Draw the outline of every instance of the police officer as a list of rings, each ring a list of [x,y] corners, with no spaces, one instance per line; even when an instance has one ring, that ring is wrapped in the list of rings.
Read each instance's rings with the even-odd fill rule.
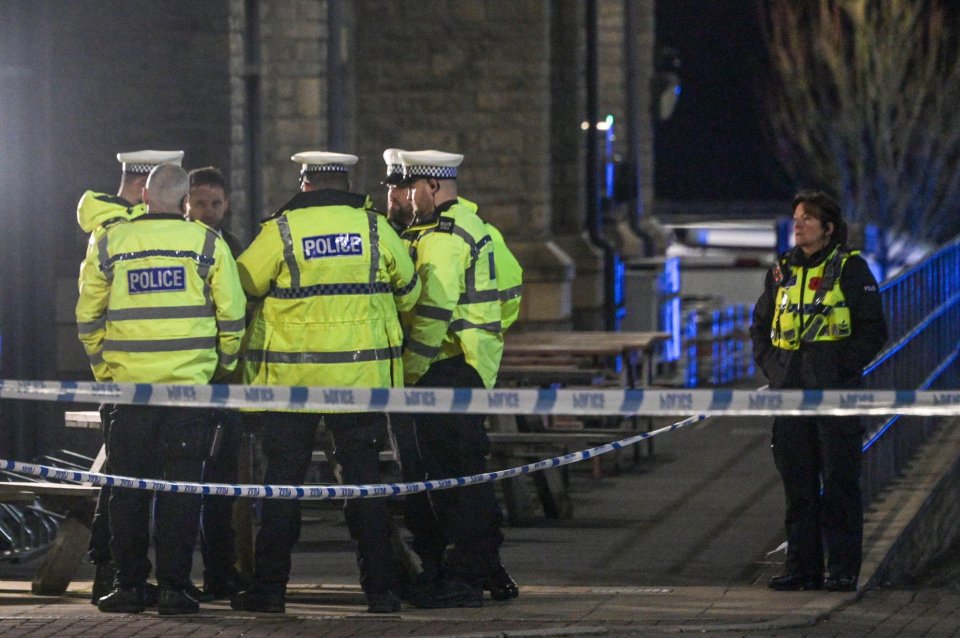
[[[200,544],[204,567],[203,588],[195,593],[201,603],[229,597],[249,585],[248,579],[234,567],[237,560],[236,533],[233,527],[233,513],[236,497],[205,495],[202,499],[200,530]],[[188,175],[190,189],[186,209],[186,217],[216,231],[226,242],[233,257],[237,258],[244,251],[240,239],[223,227],[224,216],[229,212],[230,199],[225,178],[220,170],[211,166],[191,170]],[[234,483],[238,482],[240,449],[244,434],[239,412],[231,410],[210,410],[205,413],[212,428],[210,452],[204,464],[203,481],[207,483]],[[236,369],[225,382],[240,384],[242,377]]]
[[[415,309],[403,316],[407,339],[404,354],[405,383],[426,387],[493,387],[503,350],[502,319],[494,262],[493,242],[486,224],[477,216],[476,209],[458,200],[455,180],[463,155],[435,151],[399,152],[405,175],[401,186],[408,187],[415,219],[404,233],[424,287]],[[505,597],[516,596],[516,586],[503,569],[499,557],[502,516],[492,484],[485,483],[464,488],[432,492],[430,497],[445,538],[453,545],[445,551],[443,544],[419,549],[425,572],[437,574],[430,587],[412,592],[411,602],[422,607],[482,607],[484,584],[491,572],[500,571],[507,580]],[[417,437],[427,478],[437,479],[484,473],[489,444],[482,415],[447,415],[419,414],[415,416]]]
[[[82,264],[76,321],[88,329],[80,336],[88,353],[100,353],[112,381],[144,383],[206,383],[224,376],[235,367],[243,329],[244,300],[233,258],[216,232],[183,219],[188,187],[186,171],[169,163],[152,169],[142,195],[149,212],[128,223],[111,225],[99,238]],[[207,430],[195,409],[117,405],[111,413],[106,455],[112,471],[128,476],[198,481],[208,441]],[[110,549],[117,566],[115,589],[97,602],[100,611],[134,613],[145,609],[144,586],[147,575],[151,492],[117,488],[110,494]],[[197,612],[199,603],[188,593],[192,554],[199,516],[199,496],[160,492],[155,499],[157,576],[160,591],[158,609],[164,615]]]
[[[412,535],[412,549],[421,560],[421,571],[403,592],[404,598],[411,599],[412,592],[426,588],[432,590],[439,575],[443,551],[449,542],[432,506],[429,496],[425,491],[404,495],[403,500],[404,524]],[[391,444],[396,453],[404,482],[419,482],[427,479],[417,439],[413,416],[407,413],[388,414]],[[394,229],[402,233],[413,221],[414,215],[408,187],[400,185],[403,180],[403,168],[400,158],[401,149],[391,148],[384,151],[383,158],[386,165],[386,176],[383,183],[387,188],[387,218]]]
[[[845,247],[847,231],[837,203],[825,192],[801,191],[793,198],[794,248],[784,253],[766,276],[763,292],[755,306],[751,335],[756,360],[774,389],[835,389],[860,387],[863,367],[879,352],[888,336],[877,283],[863,258]],[[767,585],[774,590],[805,590],[826,588],[835,591],[855,591],[862,559],[863,513],[860,486],[863,427],[858,417],[776,417],[773,428],[773,455],[785,489],[786,505],[785,525],[788,543],[784,574],[773,577]],[[824,551],[827,574],[824,580]]]
[[[88,243],[88,254],[97,244],[98,240],[111,224],[134,219],[145,213],[146,209],[142,202],[142,191],[151,170],[160,164],[173,164],[179,166],[184,155],[183,151],[164,151],[143,150],[118,153],[117,158],[122,167],[121,182],[116,196],[89,190],[84,193],[77,206],[77,221],[82,230],[91,234]],[[110,538],[108,505],[111,487],[103,486],[100,491],[91,525],[91,533],[88,554],[96,568],[90,601],[95,604],[114,587],[115,568],[109,549]],[[91,367],[96,380],[102,382],[112,379],[99,351],[90,353]],[[101,424],[105,443],[109,430],[109,406],[103,404],[100,408]],[[155,604],[157,593],[154,585],[148,583],[147,590],[148,603]],[[79,325],[81,337],[86,329],[85,325]]]
[[[409,197],[409,188],[400,186],[403,179],[403,168],[400,158],[401,149],[389,148],[383,152],[383,158],[386,165],[386,176],[382,183],[387,187],[387,218],[391,225],[398,233],[402,233],[413,221],[414,217],[412,203]]]
[[[412,535],[412,548],[421,560],[421,570],[407,596],[415,601],[433,591],[440,577],[442,557],[449,541],[426,492],[404,495],[404,523]],[[487,229],[494,243],[495,272],[498,288],[506,287],[499,291],[501,307],[501,327],[504,331],[519,315],[522,269],[508,248],[498,230],[487,222]],[[404,184],[403,166],[400,156],[402,149],[389,148],[384,151],[383,156],[386,167],[386,176],[383,182],[387,187],[387,216],[394,228],[407,229],[414,221],[413,204],[409,196],[409,186]],[[390,414],[390,423],[393,445],[400,461],[403,480],[407,482],[418,482],[426,479],[413,418],[407,414]],[[490,570],[483,584],[495,601],[518,597],[517,587],[498,559],[489,561]],[[477,205],[459,196],[456,200],[476,214]]]
[[[243,367],[245,383],[273,385],[356,387],[402,386],[402,332],[397,311],[411,309],[420,293],[420,283],[403,243],[367,197],[349,192],[348,169],[358,161],[355,155],[325,152],[303,152],[291,158],[301,166],[301,191],[263,224],[260,233],[239,259],[241,279],[249,298],[263,299],[251,326]],[[261,527],[255,543],[254,587],[233,597],[231,604],[235,610],[283,613],[293,547],[300,535],[300,508],[298,500],[265,500]],[[356,542],[360,582],[371,613],[399,611],[394,558],[391,551],[389,514],[383,499],[349,499],[344,506],[348,529]],[[319,421],[317,414],[298,412],[262,412],[262,445],[267,461],[265,481],[269,484],[301,484],[305,478]],[[349,485],[380,482],[381,415],[373,412],[324,414],[324,423],[333,436],[336,460],[342,468],[342,480]]]
[[[495,271],[501,306],[501,327],[504,332],[518,319],[522,293],[522,279],[523,269],[507,245],[499,229],[489,222],[485,222],[494,245]],[[386,176],[382,184],[387,185],[387,218],[394,229],[400,234],[413,223],[414,217],[413,206],[409,194],[409,186],[403,186],[403,168],[400,157],[403,149],[389,148],[383,152],[383,158],[386,165]],[[476,204],[462,197],[457,197],[458,202],[477,213],[478,209]]]

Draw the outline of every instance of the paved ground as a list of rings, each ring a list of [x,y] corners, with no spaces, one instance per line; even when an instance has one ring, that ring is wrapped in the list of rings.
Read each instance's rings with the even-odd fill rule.
[[[761,419],[711,421],[692,429],[672,433],[658,440],[655,457],[614,475],[608,458],[604,477],[594,480],[586,467],[571,472],[573,518],[562,521],[537,520],[524,528],[507,528],[503,559],[521,585],[521,598],[504,604],[490,601],[480,610],[419,610],[406,607],[398,614],[373,617],[366,614],[341,513],[327,505],[308,509],[303,541],[298,547],[287,615],[279,616],[236,613],[226,603],[206,604],[198,616],[160,619],[152,610],[140,615],[103,615],[88,603],[91,569],[84,566],[66,597],[49,599],[30,596],[28,581],[36,565],[0,565],[0,636],[528,636],[580,635],[655,636],[682,633],[727,636],[960,636],[960,559],[948,560],[913,588],[846,594],[819,592],[777,593],[762,586],[767,576],[778,571],[782,553],[766,554],[779,546],[782,499],[770,457],[768,423]],[[907,510],[920,497],[905,479],[868,514],[865,579],[869,577],[897,533],[890,509]],[[958,435],[947,432],[918,464],[929,465],[933,459],[957,456]]]

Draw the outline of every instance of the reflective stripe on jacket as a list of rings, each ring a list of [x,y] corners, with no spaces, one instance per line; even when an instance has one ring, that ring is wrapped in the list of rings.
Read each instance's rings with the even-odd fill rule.
[[[406,384],[412,384],[426,372],[431,363],[463,354],[467,363],[475,368],[489,389],[495,384],[503,349],[500,296],[497,288],[494,243],[487,226],[463,200],[452,200],[438,207],[436,218],[431,222],[411,227],[402,235],[407,241],[423,286],[423,291],[414,311],[403,315],[407,336],[404,358]]]
[[[857,252],[848,253],[837,247],[826,259],[812,267],[793,267],[784,259],[779,265],[782,281],[779,285],[776,294],[771,333],[772,344],[776,347],[788,350],[798,350],[801,342],[836,341],[849,337],[851,333],[851,317],[840,283],[840,275],[848,258]]]
[[[174,214],[150,214],[129,223],[114,224],[101,231],[81,267],[76,315],[79,335],[93,366],[104,365],[109,379],[120,382],[191,383],[202,384],[221,377],[235,367],[244,327],[244,297],[233,259],[226,244],[214,231]]]
[[[264,222],[258,236],[238,260],[241,282],[248,296],[260,300],[250,328],[243,366],[246,384],[358,387],[387,387],[403,385],[401,352],[403,337],[397,311],[412,308],[420,292],[420,283],[402,242],[383,216],[371,210],[370,202],[362,195],[327,189],[298,194],[270,219]]]
[[[107,227],[116,222],[132,220],[146,213],[146,207],[143,203],[133,204],[121,197],[88,190],[84,192],[77,206],[77,221],[82,230],[90,233],[86,253],[88,257],[105,233]],[[91,357],[90,362],[94,377],[98,381],[111,381],[110,372],[100,355]]]
[[[486,222],[487,230],[493,241],[494,251],[495,271],[493,276],[496,282],[501,308],[501,328],[504,332],[518,320],[522,296],[522,281],[523,269],[507,245],[500,231],[493,224]],[[477,204],[458,196],[458,202],[476,213],[478,209]]]

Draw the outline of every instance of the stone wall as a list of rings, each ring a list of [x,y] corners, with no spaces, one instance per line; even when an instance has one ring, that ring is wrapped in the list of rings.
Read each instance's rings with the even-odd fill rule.
[[[560,0],[555,4],[553,61],[554,81],[554,164],[556,169],[553,191],[555,198],[553,229],[560,247],[571,256],[575,264],[576,277],[572,284],[573,322],[574,329],[605,329],[603,253],[583,232],[586,222],[584,136],[578,126],[586,120],[585,94],[586,56],[584,37],[585,10],[583,2]],[[640,207],[649,212],[653,199],[653,145],[649,103],[649,85],[653,70],[654,2],[647,0],[625,0],[620,2],[597,2],[597,59],[598,121],[613,115],[614,131],[613,153],[622,160],[629,159],[632,142],[637,144],[640,167]],[[620,250],[624,259],[641,256],[642,245],[625,220],[636,214],[637,204],[623,203],[609,209],[605,238]],[[626,29],[631,29],[635,37],[636,82],[639,101],[632,114],[628,106],[628,60],[626,46]],[[605,160],[604,131],[598,133],[599,161]],[[566,102],[563,96],[565,87],[572,87],[576,103]],[[628,20],[627,5],[635,7],[636,20]],[[576,135],[570,132],[576,126]]]
[[[232,100],[228,72],[229,8],[226,2],[190,3],[144,0],[80,0],[63,4],[35,3],[37,37],[43,44],[44,55],[32,60],[34,77],[31,120],[20,125],[43,131],[46,159],[42,174],[56,176],[57,188],[42,190],[43,207],[58,220],[44,231],[54,260],[46,266],[54,271],[44,280],[57,282],[49,287],[53,320],[43,331],[57,334],[53,358],[47,362],[49,376],[71,376],[87,373],[88,365],[77,340],[73,312],[77,296],[76,273],[85,252],[87,236],[75,223],[76,203],[84,190],[91,189],[116,194],[121,171],[115,153],[144,148],[185,150],[185,169],[211,164],[229,168],[231,152],[230,104]],[[12,149],[12,154],[32,156],[36,149]],[[51,315],[42,311],[35,320],[45,324]]]
[[[360,188],[375,195],[382,205],[382,151],[389,146],[410,149],[432,148],[462,153],[466,156],[458,181],[461,194],[479,203],[481,211],[509,237],[540,236],[548,225],[549,142],[548,3],[529,0],[497,2],[422,0],[414,4],[362,0],[353,3],[356,23],[357,153],[363,159],[355,175]]]
[[[255,207],[262,206],[263,210],[253,212],[262,215],[278,208],[297,192],[299,168],[290,161],[290,156],[299,151],[324,149],[327,143],[326,108],[325,104],[327,73],[327,3],[314,0],[286,0],[282,2],[259,2],[259,64],[250,69],[259,76],[262,143],[261,147],[263,192],[260,202],[254,202]]]
[[[78,267],[85,254],[87,237],[76,225],[76,207],[81,194],[88,189],[116,194],[121,176],[116,152],[148,148],[185,150],[187,168],[206,164],[228,165],[230,158],[230,94],[228,78],[228,3],[224,0],[190,3],[173,0],[73,0],[69,2],[0,1],[0,76],[4,77],[0,101],[0,151],[6,164],[0,187],[0,215],[5,221],[1,263],[4,280],[0,302],[3,374],[7,378],[42,379],[89,378],[89,365],[77,340],[74,313]],[[18,458],[28,458],[40,450],[56,449],[62,428],[62,406],[32,402],[16,402],[0,414],[0,446]]]
[[[116,159],[116,152],[147,148],[184,149],[186,168],[212,164],[228,167],[230,142],[229,113],[231,98],[228,80],[228,10],[227,2],[183,3],[170,0],[79,0],[65,3],[36,3],[45,14],[39,20],[37,37],[47,42],[46,58],[35,61],[37,110],[53,150],[47,172],[57,175],[58,187],[51,195],[72,232],[58,237],[63,258],[60,272],[74,274],[85,249],[86,236],[73,222],[76,203],[85,188],[117,193],[121,168]]]
[[[228,225],[247,240],[256,232],[256,221],[286,201],[296,190],[298,170],[288,159],[296,151],[327,147],[334,140],[362,158],[354,177],[356,189],[369,192],[383,204],[381,151],[388,146],[448,149],[466,154],[459,186],[506,235],[528,270],[530,320],[541,324],[570,322],[574,264],[552,237],[576,235],[583,227],[582,163],[583,77],[583,4],[576,0],[424,0],[415,4],[374,0],[350,2],[227,0],[185,3],[174,0],[76,0],[65,4],[5,2],[14,12],[17,39],[34,43],[35,54],[22,56],[25,80],[11,97],[28,106],[14,125],[20,133],[4,150],[29,176],[56,175],[56,188],[43,188],[30,207],[56,214],[59,223],[16,227],[18,244],[49,247],[56,258],[32,269],[22,291],[40,288],[40,281],[55,281],[54,292],[34,314],[57,318],[35,329],[58,335],[45,369],[50,376],[84,375],[85,367],[71,328],[77,266],[85,249],[86,236],[74,224],[75,203],[85,188],[116,192],[119,176],[116,151],[143,148],[184,148],[186,168],[212,164],[226,169],[233,191],[234,217]],[[600,2],[602,106],[618,117],[623,111],[622,34],[623,2]],[[331,8],[340,11],[335,33],[341,42],[332,65],[328,59]],[[652,2],[640,2],[648,22],[636,25],[645,43],[652,32]],[[330,92],[330,68],[335,68],[340,94]],[[575,243],[569,250],[596,261]],[[331,124],[331,104],[337,107],[339,121]],[[588,293],[596,287],[588,281],[580,287]]]

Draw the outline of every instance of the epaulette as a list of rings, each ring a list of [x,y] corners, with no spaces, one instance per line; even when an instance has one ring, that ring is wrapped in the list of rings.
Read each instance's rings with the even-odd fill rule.
[[[437,231],[446,233],[450,234],[453,233],[456,224],[454,217],[445,215],[441,215],[438,222]]]

